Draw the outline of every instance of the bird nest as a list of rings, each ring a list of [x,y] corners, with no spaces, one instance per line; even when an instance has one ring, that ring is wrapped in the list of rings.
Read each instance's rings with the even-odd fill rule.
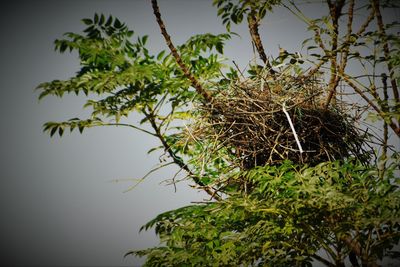
[[[321,162],[345,158],[351,156],[357,157],[365,161],[369,155],[363,151],[364,137],[356,127],[354,119],[340,108],[337,103],[326,109],[323,107],[324,93],[323,83],[317,79],[303,79],[287,74],[282,74],[278,77],[264,76],[258,76],[233,83],[222,89],[216,94],[212,105],[203,108],[206,114],[207,125],[205,131],[216,136],[218,140],[239,160],[240,168],[249,169],[255,166],[272,165],[280,164],[285,160],[289,160],[295,163],[307,163],[311,165],[315,165]]]

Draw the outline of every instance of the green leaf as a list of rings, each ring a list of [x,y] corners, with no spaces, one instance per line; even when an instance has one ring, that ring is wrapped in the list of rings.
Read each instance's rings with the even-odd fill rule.
[[[114,27],[118,29],[122,27],[123,25],[120,21],[119,19],[115,19],[114,23]]]
[[[141,41],[143,45],[143,47],[146,43],[148,38],[148,35],[146,35],[142,37],[142,41]]]
[[[105,21],[105,17],[104,14],[101,14],[100,19],[98,24],[101,25],[103,25]]]
[[[62,126],[58,128],[58,132],[60,137],[62,136],[64,132],[64,128]]]
[[[79,125],[78,128],[79,132],[82,134],[84,130],[85,126],[83,125]]]
[[[113,17],[111,16],[109,16],[105,24],[106,28],[107,27],[111,25],[113,21]]]
[[[165,53],[165,50],[161,51],[157,56],[157,60],[160,61],[163,57]]]
[[[82,22],[87,25],[92,25],[93,23],[93,21],[91,19],[87,18],[83,19],[82,18]]]
[[[52,137],[56,132],[58,128],[57,126],[53,126],[53,127],[50,132],[50,136]]]
[[[221,42],[217,43],[216,48],[217,51],[221,54],[223,54],[223,43],[219,43]]]
[[[156,146],[158,147],[151,148],[151,149],[147,151],[147,154],[150,154],[155,151],[163,148],[163,146]]]

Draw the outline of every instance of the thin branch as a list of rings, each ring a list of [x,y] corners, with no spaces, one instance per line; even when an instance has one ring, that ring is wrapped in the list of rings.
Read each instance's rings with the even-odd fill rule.
[[[318,27],[312,27],[312,28],[314,32],[314,39],[315,41],[318,45],[324,52],[326,56],[322,58],[318,64],[317,64],[302,77],[303,80],[307,80],[307,79],[312,77],[315,73],[317,73],[321,66],[325,64],[329,59],[327,56],[329,52],[322,41],[321,35]],[[295,4],[294,2],[290,1],[290,3],[294,8],[297,12],[297,14],[294,10],[284,3],[281,4],[287,9],[294,15],[309,26],[309,27],[314,26],[315,26],[315,22],[307,18]]]
[[[395,101],[398,103],[400,100],[399,91],[395,80],[393,76],[394,74],[392,63],[389,61],[390,55],[390,51],[385,30],[385,28],[380,10],[379,5],[379,1],[377,0],[372,0],[372,4],[374,12],[376,17],[380,35],[381,35],[383,43],[383,48],[385,61],[387,64],[389,72],[391,85],[392,85],[392,89]]]
[[[175,162],[168,162],[168,163],[160,165],[152,169],[143,176],[142,178],[136,180],[138,181],[123,192],[125,193],[128,192],[134,189],[135,188],[149,176],[154,172],[155,172],[161,169],[174,163]],[[116,180],[117,183],[120,180]]]
[[[347,63],[347,58],[349,48],[351,44],[351,40],[352,26],[351,27],[354,14],[354,0],[349,3],[348,17],[349,15],[347,27],[346,43],[342,44],[339,50],[343,49],[346,51],[347,55],[341,58],[346,60],[346,64],[341,63],[341,68],[343,72],[345,68]],[[319,32],[317,28],[314,27],[315,39],[320,47],[325,53],[326,57],[320,60],[320,62],[314,66],[314,68],[309,71],[304,77],[303,79],[310,77],[318,71],[322,65],[326,63],[329,59],[328,54],[329,56],[329,51],[325,47],[323,43]],[[372,9],[364,23],[360,27],[356,34],[352,36],[361,36],[365,31],[369,24],[374,18],[374,12]],[[302,19],[304,21],[310,26],[311,24],[308,20]],[[286,8],[290,9],[285,5]],[[290,12],[294,13],[293,11]]]
[[[175,164],[177,164],[181,169],[185,170],[197,185],[199,186],[208,194],[213,198],[217,200],[220,200],[220,196],[218,195],[214,192],[197,177],[189,168],[184,162],[183,159],[176,155],[175,153],[162,134],[160,129],[157,125],[154,114],[153,114],[151,110],[149,114],[145,112],[145,114],[148,118],[151,125],[155,132],[156,137],[159,139],[164,147],[165,151],[169,154]]]
[[[382,159],[384,163],[383,164],[380,176],[382,180],[383,179],[386,167],[386,163],[385,160],[387,159],[388,141],[388,125],[385,119],[383,122],[384,123],[383,128],[383,144]],[[389,95],[388,97],[387,82],[387,75],[384,73],[382,73],[382,80],[384,97],[384,101],[382,107],[382,108],[384,112],[388,112],[389,110],[388,103]]]
[[[352,29],[354,6],[354,0],[350,0],[349,4],[348,13],[348,17],[347,30],[346,37],[343,50],[344,50],[342,54],[341,55],[340,72],[343,73],[346,67],[348,60],[348,54],[350,49],[351,41],[351,35],[353,31]]]
[[[360,95],[378,114],[383,120],[386,120],[386,116],[384,112],[377,106],[372,102],[372,100],[367,97],[364,93],[358,86],[354,84],[349,76],[342,73],[342,77],[350,87],[352,87],[354,91]],[[391,120],[388,124],[392,129],[399,138],[400,136],[400,127],[398,126]]]
[[[319,71],[319,70],[322,66],[323,65],[327,62],[328,58],[327,57],[323,57],[325,58],[321,59],[319,63],[315,65],[312,69],[308,71],[308,73],[303,76],[302,79],[305,80],[306,80],[310,78]]]
[[[354,0],[350,0],[349,4],[348,13],[348,19],[347,28],[346,39],[343,46],[343,51],[341,54],[341,59],[339,67],[336,65],[336,58],[337,54],[336,50],[332,56],[332,63],[331,70],[335,70],[332,74],[330,84],[331,88],[326,101],[324,108],[327,109],[332,99],[336,94],[336,89],[339,83],[340,79],[340,75],[337,75],[338,67],[339,69],[339,73],[344,73],[348,60],[348,54],[350,49],[351,41],[352,28],[354,7]],[[343,2],[339,9],[333,8],[333,15],[335,15],[335,20],[333,24],[335,29],[335,33],[336,38],[333,38],[332,52],[337,48],[338,36],[339,32],[338,31],[338,19],[344,4]]]
[[[364,33],[370,22],[373,20],[374,16],[374,10],[372,9],[370,13],[365,22],[361,25],[359,30],[357,31],[356,35],[359,36]]]
[[[321,28],[314,27],[313,29],[315,37],[316,38],[314,38],[316,42],[317,42],[319,46],[325,53],[326,55],[329,51],[326,48],[322,40],[320,29]]]
[[[331,77],[329,83],[329,92],[323,109],[327,109],[331,101],[334,97],[336,93],[336,89],[338,85],[340,80],[340,76],[338,74],[337,54],[339,29],[339,18],[341,15],[342,9],[344,5],[345,1],[343,0],[339,0],[333,3],[329,0],[327,2],[329,7],[331,19],[332,20],[333,32],[331,33],[332,43],[331,51],[329,55],[331,63],[330,72],[331,70]]]
[[[132,128],[136,130],[138,130],[145,133],[155,137],[157,136],[155,134],[151,132],[136,126],[130,124],[120,123],[106,123],[102,122],[98,124],[100,125],[94,125],[97,126],[120,126]]]
[[[166,43],[175,59],[178,65],[183,72],[185,76],[189,79],[192,85],[199,94],[202,95],[207,102],[210,103],[212,102],[212,96],[203,88],[199,82],[193,75],[183,61],[177,50],[173,44],[171,40],[171,38],[167,31],[164,23],[161,17],[161,16],[158,5],[157,0],[151,0],[153,11],[162,34],[166,42]]]

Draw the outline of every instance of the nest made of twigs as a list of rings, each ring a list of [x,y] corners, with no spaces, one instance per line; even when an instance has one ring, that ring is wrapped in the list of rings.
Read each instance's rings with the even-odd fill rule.
[[[212,106],[203,107],[206,114],[207,125],[205,131],[213,131],[220,143],[224,144],[239,160],[242,169],[246,169],[267,164],[274,165],[279,164],[286,160],[290,160],[295,163],[306,163],[313,165],[330,160],[342,159],[352,155],[366,161],[367,154],[363,149],[364,137],[356,127],[353,118],[340,109],[339,104],[331,105],[328,109],[323,108],[324,90],[323,83],[317,79],[303,79],[287,74],[283,74],[274,77],[261,75],[250,79],[239,80],[220,91],[215,97]],[[294,130],[290,125],[291,121]]]

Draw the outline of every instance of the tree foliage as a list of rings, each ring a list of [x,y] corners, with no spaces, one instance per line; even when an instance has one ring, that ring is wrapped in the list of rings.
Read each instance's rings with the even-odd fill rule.
[[[86,27],[82,33],[66,33],[64,38],[55,41],[55,49],[62,53],[69,51],[78,53],[81,67],[75,76],[67,80],[56,80],[39,84],[40,99],[50,95],[61,97],[68,93],[84,94],[88,99],[85,105],[93,110],[88,118],[74,118],[61,122],[47,122],[43,128],[52,136],[58,133],[61,137],[66,129],[83,132],[85,128],[110,125],[129,127],[153,136],[159,140],[161,145],[151,150],[161,149],[170,158],[168,163],[179,166],[185,178],[191,179],[198,189],[205,190],[210,196],[209,200],[161,214],[144,226],[144,231],[153,227],[160,239],[160,246],[137,251],[129,251],[127,255],[147,256],[146,266],[311,266],[313,261],[318,261],[327,266],[344,266],[348,259],[353,266],[376,266],[382,259],[398,255],[394,249],[400,238],[400,206],[399,153],[391,144],[390,137],[397,142],[400,135],[399,62],[400,40],[396,21],[385,22],[382,15],[387,7],[395,7],[395,2],[342,0],[326,2],[328,13],[316,18],[306,16],[298,3],[290,1],[214,0],[213,4],[227,29],[227,33],[194,35],[184,43],[175,47],[162,20],[157,1],[152,0],[153,11],[169,49],[152,55],[146,47],[148,36],[135,37],[127,25],[116,18],[99,14],[81,20]],[[291,161],[284,158],[277,164],[254,164],[250,167],[243,167],[243,158],[235,148],[219,138],[224,135],[211,126],[209,132],[201,123],[215,121],[212,116],[221,116],[215,99],[233,86],[245,82],[261,82],[260,89],[277,84],[282,75],[288,75],[299,84],[305,84],[311,79],[317,79],[323,90],[319,99],[320,113],[340,108],[360,123],[371,120],[383,127],[381,132],[373,134],[365,130],[361,134],[365,149],[373,150],[373,156],[361,160],[350,153],[342,158],[310,163]],[[258,27],[271,10],[285,8],[302,21],[313,37],[301,41],[305,52],[281,50],[277,58],[266,56]],[[251,40],[260,58],[260,63],[251,62],[248,74],[228,64],[224,57],[224,46],[232,37],[231,26],[239,23],[248,23]],[[141,114],[143,118],[138,126],[124,120],[133,112]],[[301,110],[286,112],[284,101],[282,108],[290,121],[300,114]],[[363,12],[368,15],[355,23],[358,14]],[[347,103],[341,100],[350,94]],[[297,147],[288,148],[298,153]],[[293,135],[297,137],[296,129],[292,129]]]
[[[399,207],[400,195],[398,189],[398,182],[388,182],[394,178],[393,170],[399,166],[391,166],[384,181],[379,179],[375,169],[366,167],[354,160],[345,161],[325,162],[314,167],[294,165],[291,161],[275,167],[267,166],[254,168],[243,175],[255,183],[256,190],[248,194],[235,193],[223,201],[190,206],[162,214],[144,226],[144,230],[153,226],[165,246],[134,252],[139,255],[148,255],[148,266],[209,266],[211,262],[216,266],[264,265],[273,266],[311,266],[312,259],[323,260],[316,254],[322,247],[329,255],[333,264],[339,265],[352,250],[347,243],[354,229],[363,229],[357,238],[364,250],[366,257],[377,257],[399,240]],[[391,201],[382,201],[383,197]]]

